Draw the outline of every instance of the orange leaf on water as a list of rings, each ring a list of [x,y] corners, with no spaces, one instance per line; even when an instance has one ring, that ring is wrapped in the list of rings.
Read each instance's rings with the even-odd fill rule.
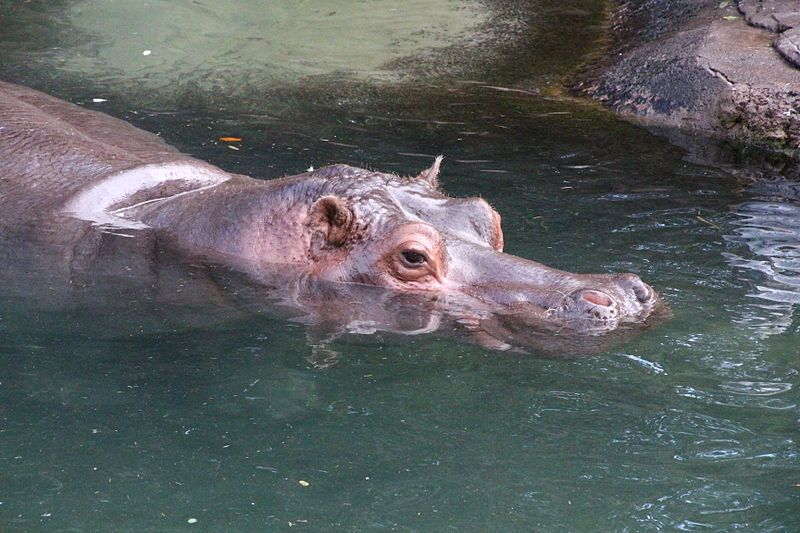
[[[237,137],[233,137],[223,136],[218,138],[219,141],[224,142],[238,142],[242,141],[242,138]]]

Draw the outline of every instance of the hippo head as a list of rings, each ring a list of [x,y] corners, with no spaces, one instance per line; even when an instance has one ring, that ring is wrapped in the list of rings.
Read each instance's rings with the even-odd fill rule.
[[[550,268],[538,263],[503,253],[503,238],[500,215],[481,198],[451,198],[440,192],[437,182],[441,157],[431,167],[414,177],[402,177],[341,165],[330,166],[294,178],[312,198],[308,201],[303,233],[313,274],[318,279],[386,287],[401,293],[434,296],[444,314],[455,315],[461,324],[481,323],[503,317],[503,332],[512,322],[514,329],[529,327],[551,331],[569,331],[581,334],[598,334],[616,329],[621,323],[644,322],[659,300],[655,291],[633,274],[574,274]]]

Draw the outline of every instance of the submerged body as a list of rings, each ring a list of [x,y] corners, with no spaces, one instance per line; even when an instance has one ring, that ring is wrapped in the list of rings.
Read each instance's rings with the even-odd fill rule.
[[[449,198],[438,189],[439,160],[416,177],[404,177],[340,165],[268,182],[232,174],[177,152],[157,137],[111,117],[79,107],[26,88],[0,82],[0,225],[6,228],[57,219],[132,235],[155,234],[167,236],[177,249],[244,273],[268,286],[276,275],[313,280],[294,302],[322,322],[341,311],[329,288],[338,285],[344,289],[332,291],[351,298],[371,286],[384,289],[385,299],[410,298],[426,310],[426,324],[414,330],[430,330],[443,321],[460,324],[478,342],[490,348],[505,349],[527,329],[550,332],[589,334],[609,332],[626,323],[642,323],[660,303],[655,291],[633,274],[572,274],[503,253],[500,217],[482,198]],[[351,332],[359,327],[350,323],[344,329]],[[373,320],[377,309],[368,306]],[[62,235],[61,243],[74,242]]]

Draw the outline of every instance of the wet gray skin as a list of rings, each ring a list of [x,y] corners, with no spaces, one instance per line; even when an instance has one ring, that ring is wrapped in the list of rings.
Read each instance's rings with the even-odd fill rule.
[[[640,324],[660,305],[656,292],[633,274],[572,274],[503,253],[503,239],[499,216],[482,198],[449,198],[437,188],[441,158],[414,178],[337,165],[269,182],[231,174],[178,153],[153,136],[123,122],[17,86],[0,83],[0,206],[4,224],[29,224],[60,217],[82,221],[88,226],[132,236],[150,234],[165,235],[176,248],[275,286],[275,276],[305,281],[293,300],[299,308],[313,309],[314,323],[331,322],[324,314],[341,315],[342,305],[324,305],[344,298],[327,298],[320,284],[378,287],[385,296],[372,302],[395,301],[394,295],[410,295],[424,312],[420,327],[408,331],[433,331],[443,322],[460,324],[474,341],[493,349],[509,349],[508,340],[524,338],[527,331],[597,335],[617,329],[622,324]],[[388,329],[379,303],[366,306],[374,327]],[[352,289],[333,290],[353,298]],[[351,321],[342,328],[351,331],[358,328]],[[396,306],[383,305],[387,312],[397,312]],[[60,235],[59,242],[71,242],[68,236]]]

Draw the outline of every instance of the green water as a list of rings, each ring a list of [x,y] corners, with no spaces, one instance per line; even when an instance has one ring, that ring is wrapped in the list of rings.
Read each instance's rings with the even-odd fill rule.
[[[443,334],[407,337],[385,333],[342,337],[329,346],[339,357],[328,369],[315,369],[306,329],[278,316],[201,302],[185,309],[154,300],[128,306],[112,288],[66,302],[20,296],[20,287],[0,286],[0,531],[58,531],[463,530],[624,531],[798,531],[800,524],[798,304],[800,300],[799,204],[769,188],[745,189],[723,170],[687,163],[681,150],[584,102],[533,96],[580,59],[583,32],[592,32],[592,2],[524,4],[540,14],[526,22],[537,36],[552,32],[561,52],[535,62],[541,47],[530,51],[531,69],[524,71],[503,52],[515,48],[505,43],[485,52],[496,59],[470,71],[417,72],[407,84],[386,76],[347,72],[314,81],[284,77],[258,100],[258,85],[223,98],[216,85],[172,82],[172,91],[130,89],[136,75],[113,76],[96,63],[80,74],[52,66],[92,43],[68,32],[69,15],[96,2],[5,3],[0,78],[38,87],[129,120],[194,155],[230,170],[268,179],[339,161],[410,175],[429,164],[433,154],[446,154],[442,185],[451,195],[483,195],[502,214],[508,252],[574,271],[633,271],[657,288],[673,308],[674,318],[602,353],[564,360],[489,352]],[[477,15],[489,28],[519,4],[468,4],[451,47],[463,46]],[[220,134],[242,137],[235,150],[214,141]],[[379,3],[363,9],[378,21],[387,15]],[[582,27],[565,33],[582,9]],[[253,73],[234,60],[224,67]],[[497,90],[513,83],[527,93]],[[97,61],[108,64],[98,45]]]

